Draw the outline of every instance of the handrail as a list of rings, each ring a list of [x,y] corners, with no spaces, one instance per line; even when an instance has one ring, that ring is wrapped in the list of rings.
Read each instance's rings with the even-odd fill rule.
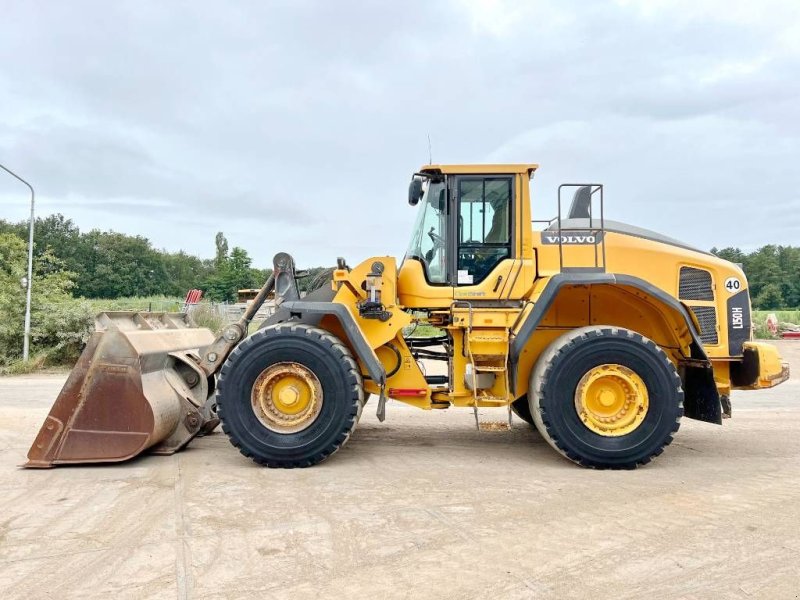
[[[605,237],[604,214],[604,188],[603,184],[593,183],[565,183],[558,186],[558,210],[556,219],[558,224],[559,266],[560,273],[564,270],[562,214],[561,206],[562,202],[562,189],[570,187],[573,188],[579,188],[586,187],[590,188],[589,215],[588,219],[589,223],[589,227],[571,227],[569,231],[587,231],[592,232],[599,231],[594,227],[593,210],[593,197],[599,190],[600,196],[600,220],[599,237],[594,244],[594,269],[601,269],[605,273],[606,267],[606,252]],[[598,253],[598,245],[602,244],[602,267],[600,264]]]

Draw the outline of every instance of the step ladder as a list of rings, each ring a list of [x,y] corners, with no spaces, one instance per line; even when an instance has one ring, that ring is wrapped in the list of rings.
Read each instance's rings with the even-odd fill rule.
[[[477,429],[482,431],[478,413],[479,402],[501,404],[506,403],[508,408],[508,420],[507,429],[511,428],[512,421],[510,397],[509,375],[508,371],[510,332],[509,327],[473,327],[472,308],[469,304],[469,316],[465,339],[465,345],[472,369],[473,409]],[[485,389],[478,389],[478,377],[480,373],[502,374],[504,385],[504,396],[495,396]]]

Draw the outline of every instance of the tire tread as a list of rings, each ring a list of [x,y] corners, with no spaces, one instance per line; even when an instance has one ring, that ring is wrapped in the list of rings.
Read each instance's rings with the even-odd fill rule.
[[[683,404],[684,396],[681,379],[673,364],[661,347],[648,338],[634,331],[610,326],[591,326],[579,328],[563,335],[550,344],[539,358],[531,376],[531,411],[536,427],[551,446],[568,459],[582,466],[593,468],[633,469],[646,464],[661,454],[674,439],[674,435],[679,429],[684,410]],[[631,462],[612,465],[599,465],[587,460],[571,449],[552,432],[552,421],[545,408],[539,405],[539,399],[543,397],[544,387],[558,358],[566,353],[568,354],[582,342],[590,338],[619,337],[621,332],[628,339],[646,347],[660,358],[674,383],[679,400],[678,413],[669,433],[661,446],[648,455]]]
[[[260,329],[245,339],[233,350],[221,371],[217,389],[217,408],[222,427],[233,446],[237,448],[241,454],[259,464],[272,468],[303,468],[318,464],[333,455],[347,443],[360,417],[364,403],[363,381],[356,362],[348,348],[337,338],[325,330],[303,323],[282,323]],[[285,460],[281,459],[265,459],[250,452],[227,424],[225,418],[225,399],[222,394],[227,365],[231,364],[247,353],[248,349],[258,344],[262,339],[282,335],[300,335],[314,338],[330,351],[336,354],[347,370],[347,377],[351,383],[353,407],[346,420],[345,425],[331,444],[308,459]]]

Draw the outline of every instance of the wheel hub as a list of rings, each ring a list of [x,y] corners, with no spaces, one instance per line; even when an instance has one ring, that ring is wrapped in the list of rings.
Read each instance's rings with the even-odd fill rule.
[[[648,412],[649,400],[647,388],[640,376],[626,366],[615,364],[603,364],[591,369],[582,377],[577,386],[574,399],[576,411],[585,426],[597,434],[610,437],[628,434],[640,426]]]
[[[323,400],[322,388],[318,378],[310,369],[298,363],[285,362],[275,364],[262,371],[254,383],[251,392],[251,403],[255,415],[266,428],[279,433],[293,433],[304,430],[314,422],[321,411]]]
[[[295,404],[300,400],[300,393],[297,388],[293,385],[288,385],[282,389],[279,393],[279,401],[285,405],[285,406],[290,407]]]

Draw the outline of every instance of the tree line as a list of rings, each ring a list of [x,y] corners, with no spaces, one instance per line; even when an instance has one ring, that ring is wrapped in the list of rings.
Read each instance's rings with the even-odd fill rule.
[[[741,264],[749,283],[751,302],[754,308],[765,310],[800,308],[800,247],[772,245],[766,245],[747,254],[738,248],[712,248],[711,252],[722,258],[732,262]]]
[[[34,258],[38,261],[46,255],[56,258],[61,269],[69,273],[72,283],[70,290],[73,297],[112,299],[123,297],[160,295],[183,297],[189,289],[203,289],[206,298],[216,301],[235,301],[238,289],[257,288],[261,286],[273,270],[255,268],[246,250],[239,247],[230,248],[223,232],[217,233],[214,243],[215,255],[213,259],[202,259],[184,252],[169,252],[154,248],[148,238],[95,229],[84,232],[70,219],[60,213],[36,219],[34,231]],[[0,234],[12,234],[27,242],[29,223],[0,220]],[[314,279],[313,275],[325,269],[321,268],[309,269],[311,277],[300,280],[301,291]]]

